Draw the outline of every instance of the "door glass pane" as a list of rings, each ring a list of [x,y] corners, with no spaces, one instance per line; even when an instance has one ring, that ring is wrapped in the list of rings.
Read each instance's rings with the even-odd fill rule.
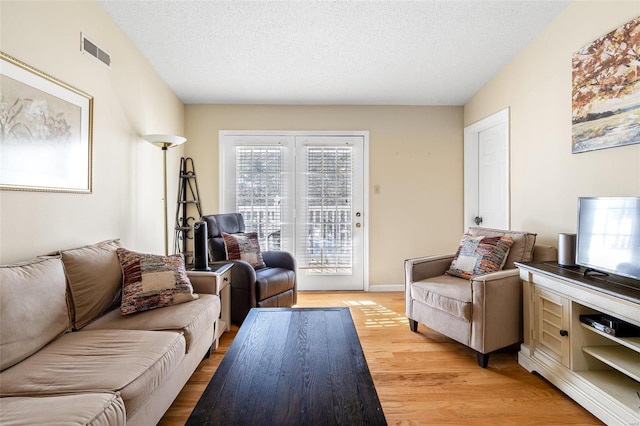
[[[306,238],[306,250],[303,261],[299,264],[302,269],[307,269],[307,273],[329,275],[348,275],[352,273],[353,261],[352,236],[352,166],[353,158],[352,147],[308,146],[306,150],[306,207],[304,217],[304,233],[301,237]]]
[[[236,211],[243,215],[247,232],[257,232],[261,247],[265,250],[281,250],[282,200],[284,196],[283,161],[283,152],[281,146],[236,146]]]

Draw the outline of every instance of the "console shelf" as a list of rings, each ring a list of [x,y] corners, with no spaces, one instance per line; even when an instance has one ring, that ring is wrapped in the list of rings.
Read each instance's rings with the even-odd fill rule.
[[[587,383],[600,390],[616,402],[609,408],[614,409],[619,406],[624,407],[629,407],[629,409],[640,406],[640,399],[637,394],[638,383],[621,373],[600,370],[602,371],[586,371],[578,372],[577,376],[581,378]],[[637,419],[627,424],[637,423]],[[618,424],[620,423],[608,422],[608,424]]]
[[[592,332],[600,335],[620,345],[626,346],[628,348],[639,353],[640,353],[640,337],[633,337],[619,338],[608,334],[582,323],[582,327]],[[640,360],[636,361],[640,362]]]
[[[523,284],[524,342],[518,355],[519,363],[529,371],[536,371],[608,425],[621,425],[640,424],[640,337],[615,337],[579,321],[582,315],[608,315],[633,325],[640,326],[640,284],[637,288],[627,285],[621,286],[618,295],[618,283],[609,280],[603,287],[591,277],[581,277],[580,271],[570,271],[548,262],[517,264]],[[548,328],[549,311],[554,313],[554,328]]]
[[[637,381],[640,381],[640,354],[632,351],[622,346],[598,346],[596,347],[582,347],[583,351],[629,377]]]

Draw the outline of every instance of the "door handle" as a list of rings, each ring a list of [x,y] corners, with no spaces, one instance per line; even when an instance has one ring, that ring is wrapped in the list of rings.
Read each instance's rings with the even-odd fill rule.
[[[476,216],[474,219],[474,221],[476,225],[480,225],[481,224],[483,220],[482,217]]]

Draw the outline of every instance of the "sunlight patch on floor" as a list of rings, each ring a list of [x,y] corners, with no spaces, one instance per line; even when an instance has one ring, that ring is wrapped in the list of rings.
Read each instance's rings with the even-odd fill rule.
[[[359,309],[365,316],[365,327],[370,328],[393,327],[406,326],[407,322],[407,318],[391,310],[372,301],[343,301],[343,303],[351,308]]]

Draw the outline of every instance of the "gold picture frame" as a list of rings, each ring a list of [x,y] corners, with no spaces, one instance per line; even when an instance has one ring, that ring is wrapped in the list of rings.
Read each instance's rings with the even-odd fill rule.
[[[92,193],[93,110],[93,97],[0,51],[0,190],[11,190],[83,193]]]

